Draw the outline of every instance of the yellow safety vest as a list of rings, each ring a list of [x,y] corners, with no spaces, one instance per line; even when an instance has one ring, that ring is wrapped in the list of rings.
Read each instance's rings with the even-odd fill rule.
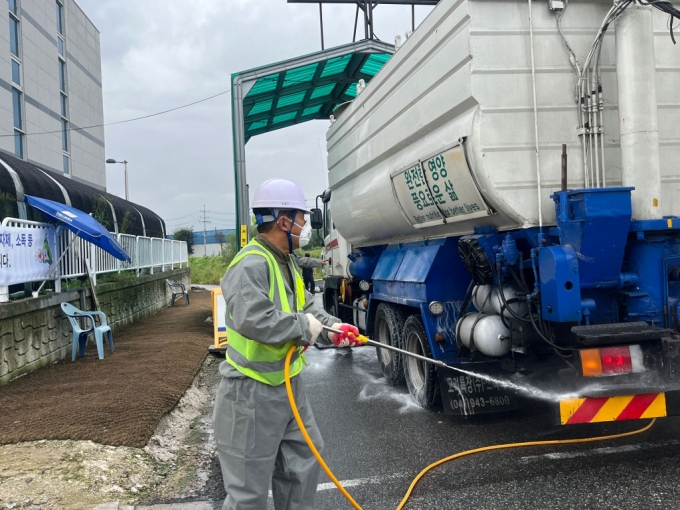
[[[290,347],[297,344],[297,339],[291,339],[284,344],[276,346],[261,343],[244,336],[227,326],[227,336],[228,340],[226,356],[226,362],[245,375],[266,384],[277,386],[284,383],[284,368],[286,355]],[[231,268],[246,256],[255,255],[263,257],[268,262],[270,279],[269,299],[276,303],[275,298],[277,296],[283,312],[287,313],[291,312],[285,289],[284,278],[274,257],[267,249],[256,241],[252,240],[234,258],[229,266]],[[305,288],[304,283],[297,270],[293,269],[294,274],[296,305],[296,312],[303,311],[305,304]],[[299,374],[305,361],[302,351],[303,347],[299,347],[292,359],[290,371],[291,377]]]

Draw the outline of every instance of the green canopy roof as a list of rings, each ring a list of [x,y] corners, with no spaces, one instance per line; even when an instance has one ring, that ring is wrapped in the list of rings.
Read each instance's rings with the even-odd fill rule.
[[[384,65],[395,51],[394,46],[375,40],[364,40],[253,69],[233,74],[231,91],[232,107],[232,127],[236,200],[236,221],[239,226],[241,247],[246,244],[250,215],[246,169],[245,144],[251,137],[311,120],[328,118],[337,106],[356,98],[356,84],[362,78],[367,84]]]
[[[247,71],[232,75],[232,85],[241,87],[242,109],[244,142],[248,141],[253,136],[315,119],[327,119],[337,106],[356,97],[356,85],[361,78],[368,83],[391,57],[394,51],[392,45],[373,40],[365,40]]]

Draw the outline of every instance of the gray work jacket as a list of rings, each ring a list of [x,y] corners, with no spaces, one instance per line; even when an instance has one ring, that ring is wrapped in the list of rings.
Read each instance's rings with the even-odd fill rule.
[[[314,296],[305,290],[306,305],[301,313],[284,313],[278,304],[269,299],[270,279],[269,268],[266,259],[260,256],[249,256],[241,259],[238,263],[227,270],[221,281],[221,287],[226,305],[226,325],[247,338],[269,345],[279,345],[296,338],[299,345],[307,345],[311,337],[308,318],[304,315],[309,312],[324,325],[330,326],[341,321],[317,307],[314,301]],[[259,235],[255,239],[272,254],[277,262],[284,277],[285,292],[291,310],[296,310],[293,278],[295,263],[291,257],[284,254],[263,237]],[[244,377],[246,376],[227,363],[220,363],[220,374],[225,377]]]
[[[298,266],[303,269],[308,269],[319,268],[323,267],[323,263],[321,259],[310,257],[303,256],[297,257],[296,255],[296,262]]]

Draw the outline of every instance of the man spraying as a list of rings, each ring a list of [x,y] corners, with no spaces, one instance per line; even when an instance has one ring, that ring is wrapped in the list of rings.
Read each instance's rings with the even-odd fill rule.
[[[222,510],[262,510],[266,508],[270,482],[276,510],[313,509],[320,468],[295,422],[284,385],[284,366],[286,355],[291,346],[298,346],[291,360],[291,386],[304,424],[318,450],[322,450],[323,442],[306,396],[300,374],[304,363],[303,348],[314,343],[326,325],[341,330],[343,334],[328,334],[330,341],[339,346],[362,345],[353,339],[359,334],[358,330],[317,308],[311,295],[306,290],[292,254],[294,249],[305,247],[311,236],[311,226],[304,216],[309,213],[301,187],[290,180],[276,178],[263,182],[254,195],[253,208],[259,234],[236,255],[221,281],[226,307],[226,323],[228,342],[225,361],[219,366],[222,379],[217,393],[213,418],[217,449],[227,496]]]

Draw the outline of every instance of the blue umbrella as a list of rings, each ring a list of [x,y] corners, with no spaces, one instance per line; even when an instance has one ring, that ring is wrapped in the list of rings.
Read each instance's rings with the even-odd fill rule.
[[[25,202],[51,218],[61,221],[72,231],[78,236],[108,252],[118,259],[124,261],[131,261],[130,257],[121,246],[110,234],[107,229],[92,217],[84,212],[64,204],[50,200],[27,195],[25,195]]]

